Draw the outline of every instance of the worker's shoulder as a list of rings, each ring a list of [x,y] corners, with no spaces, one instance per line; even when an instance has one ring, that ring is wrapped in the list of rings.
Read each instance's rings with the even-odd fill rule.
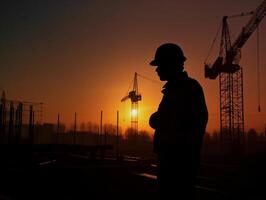
[[[200,84],[196,79],[189,77],[188,77],[187,81],[188,79],[188,83],[189,87],[191,87],[197,89],[201,89],[202,91],[202,86]]]

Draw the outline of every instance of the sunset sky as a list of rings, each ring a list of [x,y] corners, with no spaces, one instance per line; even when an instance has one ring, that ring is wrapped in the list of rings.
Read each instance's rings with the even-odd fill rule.
[[[204,79],[204,62],[219,25],[224,15],[232,15],[254,10],[263,0],[225,0],[221,1],[211,0],[144,0],[140,1],[78,0],[67,0],[57,1],[51,0],[11,1],[0,1],[0,90],[5,90],[8,99],[40,102],[44,102],[44,121],[56,123],[57,113],[61,113],[61,118],[64,123],[69,124],[73,122],[75,111],[79,123],[89,121],[99,123],[100,111],[104,112],[104,122],[116,123],[116,111],[120,110],[120,125],[124,127],[130,126],[130,101],[123,103],[119,101],[126,94],[135,72],[154,80],[159,81],[153,67],[149,66],[149,62],[153,59],[156,48],[161,44],[167,42],[177,43],[182,47],[187,58],[185,68],[189,75],[200,82],[204,90],[209,112],[208,131],[219,130],[219,87],[218,80]],[[242,58],[240,63],[244,70],[245,129],[254,128],[262,131],[266,122],[266,93],[264,87],[266,83],[266,39],[266,18],[260,23],[260,39],[261,113],[257,111],[258,102],[257,93],[257,76],[256,31],[250,38],[242,49]],[[164,83],[152,82],[139,77],[139,90],[142,95],[142,100],[139,104],[139,128],[153,131],[148,125],[148,120],[151,113],[155,112],[162,96],[161,89]],[[229,20],[233,41],[251,16],[240,17]],[[209,59],[210,63],[218,56],[219,37]]]

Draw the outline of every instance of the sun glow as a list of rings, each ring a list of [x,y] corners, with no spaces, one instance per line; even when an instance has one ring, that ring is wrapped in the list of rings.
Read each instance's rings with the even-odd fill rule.
[[[131,111],[131,115],[132,117],[136,117],[138,114],[138,113],[137,109],[132,109]]]

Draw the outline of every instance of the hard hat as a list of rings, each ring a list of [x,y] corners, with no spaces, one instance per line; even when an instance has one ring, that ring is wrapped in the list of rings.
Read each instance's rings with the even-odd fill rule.
[[[181,62],[182,64],[186,59],[186,58],[183,53],[182,49],[177,45],[173,43],[165,43],[158,47],[155,54],[154,61],[153,59],[150,63],[151,66],[157,66],[162,63],[176,63],[176,64]]]

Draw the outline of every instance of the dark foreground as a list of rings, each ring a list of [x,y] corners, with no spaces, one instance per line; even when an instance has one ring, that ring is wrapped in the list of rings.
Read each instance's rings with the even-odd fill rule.
[[[84,156],[73,154],[69,154],[64,156],[49,159],[43,158],[34,160],[34,164],[18,164],[11,166],[1,168],[0,177],[0,200],[5,199],[9,200],[26,199],[76,199],[143,199],[158,199],[155,171],[156,167],[154,161],[150,160],[134,159],[128,159],[121,161],[110,159],[88,159]],[[198,178],[197,189],[197,198],[200,200],[241,199],[266,199],[265,189],[266,183],[266,157],[262,155],[247,157],[238,162],[232,161],[224,161],[217,159],[208,158],[202,162]]]

